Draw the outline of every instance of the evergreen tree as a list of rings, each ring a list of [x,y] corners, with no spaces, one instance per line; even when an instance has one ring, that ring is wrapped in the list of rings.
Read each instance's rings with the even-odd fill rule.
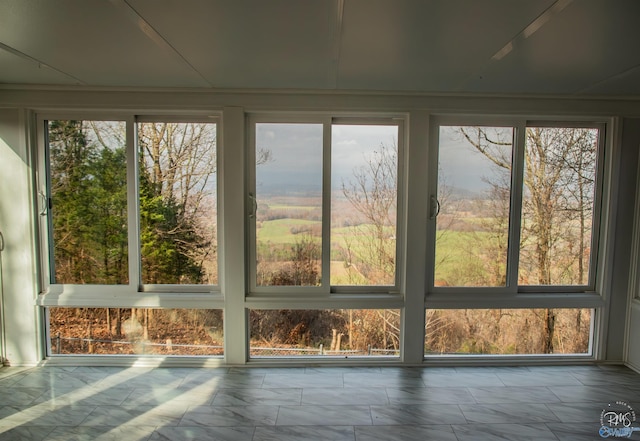
[[[171,198],[163,197],[157,186],[152,184],[145,169],[141,166],[140,175],[140,209],[141,247],[143,279],[148,283],[154,284],[201,283],[203,275],[202,267],[191,256],[198,249],[208,245],[196,229],[194,223],[184,216],[185,211]]]
[[[102,122],[57,120],[49,122],[49,152],[52,207],[53,252],[55,272],[54,283],[65,284],[128,284],[127,171],[125,147],[113,131],[121,128]],[[196,220],[186,208],[187,199],[178,201],[172,192],[163,192],[163,187],[152,182],[149,171],[140,160],[140,220],[143,278],[146,283],[202,283],[203,275],[202,263],[197,258],[210,243],[199,231]]]
[[[88,141],[85,123],[81,121],[51,121],[49,125],[49,148],[51,187],[55,282],[80,284],[99,283],[124,283],[111,267],[112,261],[126,262],[126,247],[122,250],[121,238],[126,236],[126,213],[121,210],[126,208],[126,186],[123,200],[116,188],[126,177],[126,168],[124,164],[124,154],[105,149],[101,152],[97,145]],[[114,207],[104,206],[107,193],[113,200]]]

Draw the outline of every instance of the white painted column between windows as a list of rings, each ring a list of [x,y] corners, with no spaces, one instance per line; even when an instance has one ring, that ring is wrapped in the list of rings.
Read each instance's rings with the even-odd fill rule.
[[[220,188],[219,192],[220,228],[221,277],[221,286],[225,301],[224,322],[225,358],[227,365],[244,364],[248,357],[248,338],[247,315],[244,303],[246,290],[245,283],[246,278],[245,257],[245,167],[244,163],[245,151],[245,117],[243,109],[238,107],[225,107],[223,111],[222,140],[219,163],[219,176]]]

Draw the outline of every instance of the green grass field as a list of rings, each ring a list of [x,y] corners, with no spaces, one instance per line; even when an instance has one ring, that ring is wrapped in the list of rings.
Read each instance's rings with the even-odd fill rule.
[[[315,221],[296,219],[276,219],[278,220],[262,221],[257,231],[257,235],[258,241],[275,245],[291,245],[299,241],[303,233],[293,234],[292,230],[308,229],[313,231],[314,236],[319,238],[320,231],[322,223],[319,221]],[[363,235],[368,234],[371,225],[363,224],[362,225],[351,227],[336,227],[331,230],[331,237],[332,243],[342,247],[346,246],[346,239],[351,238],[355,238],[359,235]],[[359,246],[357,240],[354,240],[352,246],[357,253]],[[393,236],[393,230],[390,226],[388,229],[389,236]]]
[[[491,237],[489,233],[482,232],[438,231],[437,238],[435,279],[437,283],[453,286],[483,286],[491,271],[495,272],[497,268],[488,268],[486,262],[487,247]],[[286,247],[301,241],[304,233],[293,234],[292,231],[308,229],[313,231],[314,238],[320,239],[321,222],[298,219],[278,219],[261,222],[257,232],[258,241],[264,246],[269,243],[271,247]],[[346,276],[346,270],[340,269],[340,265],[344,265],[342,250],[346,248],[347,240],[351,239],[351,249],[354,260],[359,256],[366,255],[365,245],[358,240],[358,235],[367,233],[370,225],[360,225],[355,227],[336,227],[331,230],[332,248],[331,252],[332,270],[336,272],[336,276],[339,280]],[[390,238],[394,230],[389,228]],[[394,241],[389,243],[393,246]]]
[[[261,222],[261,226],[257,230],[257,237],[259,242],[269,242],[273,244],[294,244],[299,241],[300,234],[293,234],[291,229],[307,228],[311,229],[312,227],[321,228],[321,221],[314,221],[298,219],[276,219],[278,220],[265,221]]]
[[[444,282],[451,286],[482,286],[482,280],[486,280],[488,274],[494,268],[488,268],[484,257],[488,251],[488,245],[491,238],[490,233],[482,232],[439,231],[437,236],[435,261],[436,265],[434,277],[437,284]],[[503,258],[506,263],[506,253]]]
[[[274,211],[278,210],[297,211],[310,211],[316,209],[320,209],[320,207],[313,205],[300,205],[278,204],[269,204],[269,209]]]

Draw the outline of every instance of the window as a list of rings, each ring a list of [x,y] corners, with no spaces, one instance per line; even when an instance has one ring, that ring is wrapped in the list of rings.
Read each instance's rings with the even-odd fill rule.
[[[568,309],[456,309],[426,310],[425,355],[430,356],[457,355],[539,355],[544,354],[587,355],[591,353],[591,336],[593,313],[592,309]]]
[[[266,292],[292,292],[291,287],[303,287],[306,292],[323,292],[347,290],[388,291],[397,287],[398,273],[399,178],[401,147],[401,124],[396,121],[356,121],[335,119],[331,121],[278,121],[255,118],[252,127],[253,152],[251,206],[251,242],[255,265],[251,270],[252,290]]]
[[[400,352],[400,310],[388,309],[354,309],[326,310],[307,309],[303,310],[250,310],[250,355],[257,358],[262,357],[331,357],[344,359],[351,357],[398,357]]]
[[[223,355],[223,322],[221,309],[211,309],[212,302],[190,303],[202,309],[177,309],[161,308],[167,295],[212,292],[218,283],[217,214],[217,125],[215,121],[186,118],[129,118],[120,119],[43,119],[44,158],[41,171],[46,180],[41,182],[40,203],[46,255],[43,259],[43,268],[49,272],[44,288],[50,292],[70,292],[68,304],[92,307],[52,307],[47,309],[50,355],[67,354],[84,354]],[[96,303],[108,307],[95,309]]]
[[[48,196],[44,195],[47,201],[42,208],[42,214],[49,212],[49,249],[50,283],[55,284],[89,284],[120,285],[129,283],[128,212],[127,208],[126,151],[125,123],[121,121],[75,120],[53,120],[47,122]]]
[[[495,290],[518,291],[559,291],[582,292],[594,290],[599,221],[602,139],[602,127],[597,125],[530,123],[510,126],[440,124],[438,132],[438,212],[436,220],[434,274],[433,286],[437,289],[491,287]]]
[[[323,192],[323,124],[260,123],[256,125],[256,188],[255,192],[256,248],[257,265],[256,286],[320,286],[324,267],[321,255],[322,246]]]
[[[396,277],[396,266],[398,195],[398,126],[334,124],[332,128],[331,249],[332,262],[331,285],[384,286],[394,286]]]
[[[222,326],[227,318],[227,361],[238,365],[250,358],[303,357],[326,360],[356,357],[388,357],[414,363],[422,357],[472,355],[574,355],[580,359],[598,354],[590,348],[602,319],[605,251],[601,219],[607,196],[603,124],[463,116],[432,117],[423,112],[412,113],[418,132],[406,146],[403,116],[333,116],[321,113],[244,115],[238,107],[230,112],[226,155],[218,148],[219,122],[215,118],[156,115],[56,115],[40,118],[37,182],[44,293],[37,302],[46,309],[49,355],[225,355]],[[218,240],[226,231],[225,255],[219,257]],[[224,257],[224,284],[217,262]],[[218,231],[218,215],[224,220],[225,231]],[[414,334],[424,326],[425,339]],[[217,206],[220,189],[225,205]]]
[[[216,125],[211,123],[156,122],[139,122],[138,127],[139,170],[138,174],[142,283],[151,285],[168,284],[217,284],[217,254],[216,239],[217,235],[216,180]]]
[[[441,126],[439,135],[438,196],[440,211],[436,219],[437,224],[435,258],[435,286],[484,287],[505,287],[507,282],[507,256],[509,232],[509,219],[511,188],[511,171],[514,131],[512,127]]]
[[[526,133],[522,212],[521,217],[518,283],[522,285],[543,285],[588,286],[592,279],[594,248],[594,217],[596,205],[596,188],[598,161],[599,128],[528,126]]]
[[[147,355],[164,355],[177,356],[198,355],[223,356],[223,315],[221,310],[205,309],[157,309],[135,308],[48,308],[50,345],[49,355],[122,355],[126,354]]]
[[[49,269],[49,284],[54,285],[113,285],[127,287],[127,292],[143,290],[200,291],[218,283],[217,246],[217,167],[216,122],[183,119],[139,118],[135,121],[55,119],[45,120],[46,185],[42,191],[41,215],[46,216],[48,259],[44,259],[44,267]]]

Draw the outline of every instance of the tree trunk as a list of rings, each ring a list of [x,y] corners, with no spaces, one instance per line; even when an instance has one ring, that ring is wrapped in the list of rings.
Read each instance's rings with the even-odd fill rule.
[[[120,339],[122,336],[122,312],[120,308],[116,308],[116,338]]]
[[[106,319],[107,331],[110,338],[112,335],[112,322],[111,318],[110,309],[108,308],[106,308]]]
[[[544,334],[543,349],[543,353],[548,354],[552,354],[554,351],[554,345],[555,323],[556,317],[554,309],[545,309],[544,318]]]
[[[143,338],[144,340],[148,340],[149,332],[148,334],[149,320],[149,310],[145,309],[143,313]]]
[[[334,351],[336,346],[337,340],[337,331],[336,329],[332,329],[332,340],[330,348],[331,351]]]
[[[87,328],[88,336],[88,353],[92,354],[94,352],[94,348],[92,338],[92,314],[88,314],[88,326],[87,324],[88,330]]]
[[[387,349],[387,327],[386,310],[383,310],[383,349]]]
[[[349,313],[349,336],[348,334],[349,342],[349,348],[352,349],[353,349],[353,342],[352,338],[353,334],[353,312],[350,308]]]

